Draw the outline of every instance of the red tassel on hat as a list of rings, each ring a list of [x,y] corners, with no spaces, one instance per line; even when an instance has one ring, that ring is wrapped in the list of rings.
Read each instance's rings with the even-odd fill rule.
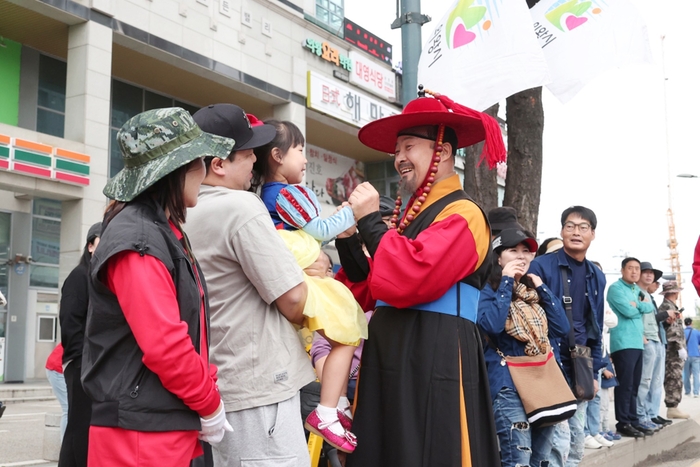
[[[487,162],[490,169],[495,168],[499,162],[506,162],[506,151],[500,127],[497,120],[487,114],[469,108],[455,102],[446,96],[435,93],[429,93],[446,107],[454,112],[474,118],[479,118],[483,125],[485,133],[484,145],[478,165],[485,160]]]

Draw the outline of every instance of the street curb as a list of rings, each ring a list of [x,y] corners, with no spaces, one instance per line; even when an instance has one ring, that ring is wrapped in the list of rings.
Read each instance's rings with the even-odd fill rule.
[[[608,466],[632,466],[644,461],[651,456],[670,450],[683,443],[696,439],[700,439],[700,425],[693,419],[687,420],[674,420],[673,424],[654,434],[642,439],[624,438],[620,441],[616,441],[614,446],[597,450],[587,450],[579,467]]]
[[[32,402],[51,401],[56,400],[56,396],[26,396],[28,397],[23,397],[2,399],[2,402],[7,405],[18,403],[27,402]],[[0,467],[4,467],[1,464]]]
[[[35,459],[37,460],[22,461],[18,462],[6,463],[0,463],[0,467],[19,467],[40,466],[47,466],[45,467],[53,466],[57,466],[57,462],[53,462],[43,459]]]

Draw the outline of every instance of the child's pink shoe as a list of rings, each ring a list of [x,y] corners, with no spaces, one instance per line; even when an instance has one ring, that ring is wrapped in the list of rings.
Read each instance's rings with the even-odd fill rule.
[[[353,419],[346,415],[345,410],[342,410],[338,409],[338,418],[341,424],[346,431],[350,431],[352,426],[353,420]]]
[[[330,430],[330,425],[340,421],[338,420],[334,420],[329,423],[322,421],[316,409],[310,413],[305,422],[305,428],[310,432],[322,437],[328,444],[341,451],[348,453],[352,453],[356,447],[357,443],[355,435],[348,431],[345,431],[343,435],[337,435]]]

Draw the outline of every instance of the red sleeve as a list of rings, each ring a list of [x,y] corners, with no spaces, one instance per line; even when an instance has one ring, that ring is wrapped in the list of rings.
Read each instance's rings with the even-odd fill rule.
[[[55,371],[62,374],[63,372],[62,363],[63,351],[63,347],[60,341],[51,353],[48,358],[45,367],[49,370]]]
[[[367,280],[360,282],[353,282],[348,279],[342,267],[341,267],[335,275],[334,278],[343,284],[350,290],[358,304],[362,307],[363,311],[371,311],[375,309],[376,305],[376,301],[373,297],[370,290],[369,284]]]
[[[450,287],[474,271],[479,263],[479,257],[474,236],[465,218],[458,214],[453,214],[443,220],[433,223],[413,240],[400,235],[394,230],[388,231],[381,239],[373,260],[370,260],[370,274],[368,278],[372,295],[378,300],[384,301],[398,308],[408,308],[413,305],[434,301],[444,295]]]
[[[188,334],[187,324],[181,321],[174,283],[165,265],[153,256],[147,255],[141,256],[138,252],[128,251],[119,254],[109,260],[107,267],[107,285],[116,296],[138,345],[144,354],[142,362],[157,375],[166,389],[177,396],[189,407],[201,416],[210,415],[216,411],[220,403],[220,399],[214,379],[210,376],[210,367],[196,351]]]
[[[700,238],[699,238],[695,248],[692,269],[693,267],[692,282],[698,294],[700,295]]]

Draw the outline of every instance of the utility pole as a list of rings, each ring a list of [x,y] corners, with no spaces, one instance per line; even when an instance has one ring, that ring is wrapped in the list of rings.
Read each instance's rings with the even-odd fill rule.
[[[391,25],[391,29],[396,29],[401,28],[402,40],[402,104],[405,105],[417,96],[417,69],[422,47],[421,30],[421,26],[431,20],[431,18],[420,13],[420,0],[397,0],[397,17]]]
[[[678,243],[676,238],[674,218],[672,208],[671,171],[671,167],[669,143],[669,136],[667,92],[667,81],[665,65],[665,51],[664,44],[665,36],[661,36],[661,45],[663,81],[664,99],[665,135],[666,143],[667,171],[668,180],[667,184],[668,192],[668,203],[667,218],[669,233],[669,237],[667,242],[670,253],[670,263],[672,273],[676,276],[676,280],[679,286],[682,286],[681,273],[678,250]],[[682,298],[680,293],[678,296],[678,307],[682,308]]]

